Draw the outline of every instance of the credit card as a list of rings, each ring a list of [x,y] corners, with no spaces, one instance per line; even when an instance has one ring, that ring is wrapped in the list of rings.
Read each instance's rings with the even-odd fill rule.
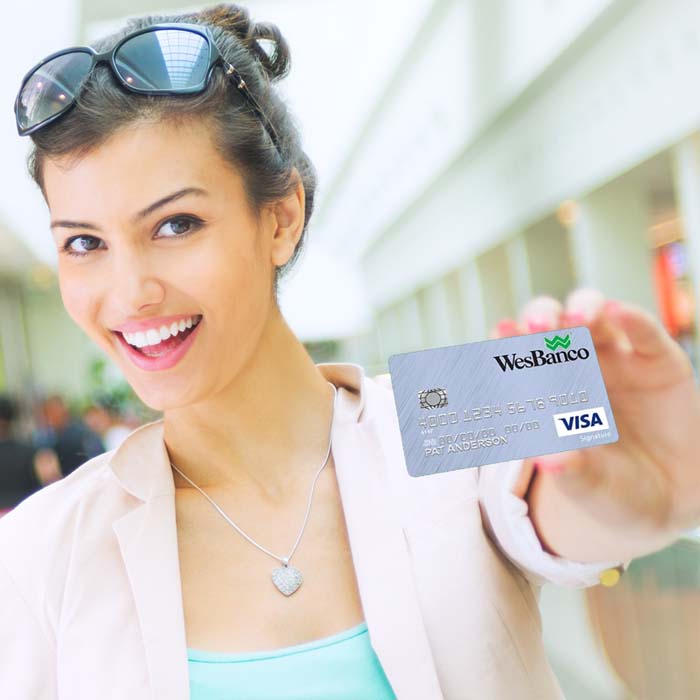
[[[387,358],[408,474],[416,477],[616,442],[618,434],[591,335],[587,325],[569,328],[394,354]]]

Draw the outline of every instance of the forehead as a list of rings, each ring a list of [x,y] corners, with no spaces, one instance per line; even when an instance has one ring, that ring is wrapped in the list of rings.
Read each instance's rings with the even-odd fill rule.
[[[234,166],[223,160],[215,148],[210,129],[202,122],[140,122],[125,127],[78,159],[71,155],[46,160],[43,166],[44,185],[48,204],[53,215],[62,214],[72,217],[95,217],[115,206],[128,206],[129,211],[139,209],[178,187],[199,186],[213,192],[225,188],[231,194],[231,187],[241,188],[240,176]]]

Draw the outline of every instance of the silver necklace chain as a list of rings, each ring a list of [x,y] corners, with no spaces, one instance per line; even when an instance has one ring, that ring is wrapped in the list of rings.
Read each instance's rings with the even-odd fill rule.
[[[171,466],[175,470],[207,499],[229,524],[235,528],[242,536],[259,549],[281,562],[282,566],[274,569],[272,573],[272,581],[279,591],[288,597],[297,590],[303,581],[302,573],[295,567],[289,565],[289,561],[296,550],[305,529],[308,519],[316,483],[321,472],[328,462],[332,442],[330,434],[328,444],[324,459],[313,480],[304,521],[295,543],[289,555],[285,557],[278,556],[256,542],[239,528],[226,514],[210,496],[183,473],[170,461]],[[333,419],[337,397],[337,389],[332,383],[328,382],[333,387],[334,395],[331,417],[331,428]]]

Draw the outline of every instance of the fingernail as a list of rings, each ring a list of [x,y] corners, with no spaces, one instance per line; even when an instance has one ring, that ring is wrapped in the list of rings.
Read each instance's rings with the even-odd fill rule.
[[[564,470],[564,464],[554,462],[550,463],[540,462],[539,461],[534,463],[534,468],[540,471],[550,473],[562,473]]]
[[[527,320],[529,330],[535,332],[539,332],[549,330],[550,324],[542,317],[534,317]]]
[[[516,322],[510,319],[506,319],[498,322],[496,328],[498,335],[509,334],[514,334],[519,333]]]
[[[620,305],[618,301],[613,300],[609,300],[604,303],[604,308],[607,313],[613,313],[619,309]]]
[[[565,313],[564,316],[565,322],[575,324],[577,323],[582,324],[586,322],[586,315],[581,312],[572,312],[570,313]]]

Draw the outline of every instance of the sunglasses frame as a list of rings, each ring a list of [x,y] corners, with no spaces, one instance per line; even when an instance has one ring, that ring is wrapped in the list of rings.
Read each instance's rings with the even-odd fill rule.
[[[104,62],[109,64],[114,74],[122,85],[132,92],[149,95],[171,94],[171,95],[200,93],[208,84],[214,67],[220,63],[249,103],[266,130],[277,150],[281,154],[277,132],[250,91],[243,78],[234,66],[226,61],[219,50],[210,29],[205,25],[178,22],[154,24],[135,31],[120,39],[114,47],[100,54],[90,46],[73,46],[55,52],[47,56],[31,68],[23,77],[14,104],[17,129],[20,136],[29,135],[67,113],[76,104],[78,96],[83,85],[97,64]],[[173,29],[195,33],[206,39],[209,52],[208,66],[203,78],[197,85],[180,89],[155,89],[135,87],[127,83],[121,75],[116,65],[115,56],[124,43],[137,36],[162,29]],[[20,126],[19,113],[20,97],[28,81],[39,68],[60,56],[77,52],[90,54],[92,62],[82,81],[75,89],[73,98],[61,111],[25,129]]]

